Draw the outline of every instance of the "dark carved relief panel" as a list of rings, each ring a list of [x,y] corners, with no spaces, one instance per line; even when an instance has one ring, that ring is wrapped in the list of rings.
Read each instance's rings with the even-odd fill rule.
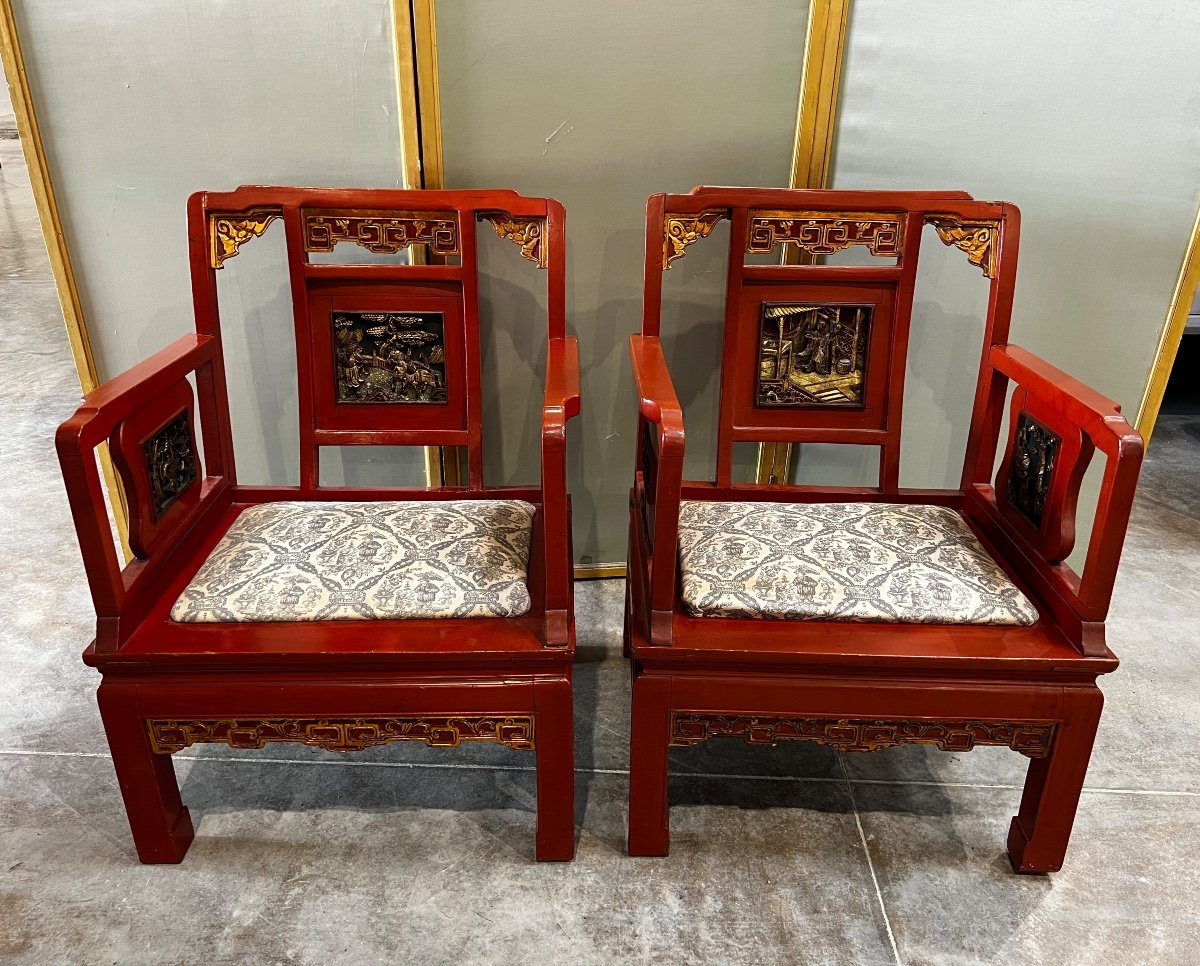
[[[181,494],[196,481],[198,472],[196,454],[194,450],[189,412],[185,410],[141,445],[150,486],[152,506],[155,520],[159,519]]]
[[[815,305],[763,303],[761,315],[756,404],[763,407],[862,407],[865,382],[866,357],[873,312],[873,306],[834,304]]]
[[[1040,529],[1052,481],[1055,463],[1062,438],[1024,412],[1020,412],[1014,442],[1011,465],[1005,492],[1006,500],[1035,526]]]
[[[338,403],[446,403],[444,324],[443,313],[380,313],[336,312],[332,319],[336,372],[336,399]]]

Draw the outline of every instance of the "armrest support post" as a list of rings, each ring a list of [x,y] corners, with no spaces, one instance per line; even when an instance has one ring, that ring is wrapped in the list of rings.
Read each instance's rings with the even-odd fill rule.
[[[569,644],[572,585],[571,519],[567,486],[566,441],[566,424],[580,412],[580,382],[578,344],[574,337],[550,338],[547,353],[546,382],[542,426],[541,474],[545,575],[546,645],[565,646]]]
[[[644,517],[648,523],[652,516],[652,533],[646,533],[650,548],[648,581],[649,589],[649,629],[651,644],[670,645],[672,638],[676,583],[679,508],[685,440],[683,416],[658,337],[634,335],[631,339],[631,356],[639,403],[638,466],[646,466],[651,455],[644,451],[651,439],[655,450],[653,480],[644,480],[645,490],[643,499],[651,504],[653,513]],[[643,427],[655,428],[649,441],[645,437]]]

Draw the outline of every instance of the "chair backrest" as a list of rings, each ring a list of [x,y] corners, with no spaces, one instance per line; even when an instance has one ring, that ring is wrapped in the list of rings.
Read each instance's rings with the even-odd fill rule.
[[[1020,215],[1012,204],[974,201],[964,192],[867,191],[700,187],[685,195],[655,194],[648,200],[643,335],[658,337],[663,274],[722,219],[730,225],[715,481],[718,487],[732,485],[733,447],[738,442],[869,444],[880,448],[878,489],[886,493],[898,490],[902,406],[910,321],[920,245],[924,225],[932,223],[943,243],[960,248],[991,282],[983,351],[1008,340]],[[816,260],[856,245],[893,264],[867,265],[824,265]],[[783,245],[789,264],[746,264],[746,256],[775,253]]]
[[[300,490],[318,490],[320,446],[389,445],[466,447],[468,490],[483,489],[483,462],[476,238],[477,223],[486,220],[499,236],[518,244],[522,255],[547,272],[549,338],[562,338],[564,330],[564,212],[558,201],[493,190],[426,191],[243,186],[229,193],[198,192],[190,198],[188,207],[190,254],[198,333],[219,335],[215,274],[251,239],[262,234],[274,219],[283,219],[296,331],[300,435]],[[340,241],[378,253],[412,252],[408,264],[332,263],[312,260],[311,254],[333,252]]]

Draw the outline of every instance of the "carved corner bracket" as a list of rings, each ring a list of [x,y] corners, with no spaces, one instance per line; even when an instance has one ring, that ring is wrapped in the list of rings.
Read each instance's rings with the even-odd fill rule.
[[[478,216],[479,220],[487,220],[500,238],[509,240],[519,246],[521,255],[543,269],[548,267],[548,251],[545,241],[546,218],[542,217],[532,217],[514,216],[507,212],[480,212]]]
[[[424,212],[376,210],[372,209],[350,210],[316,209],[302,211],[305,252],[332,252],[338,242],[346,241],[376,253],[394,254],[414,244],[425,244],[438,255],[457,255],[459,251],[457,216],[455,212],[431,211]]]
[[[932,744],[944,751],[968,751],[977,745],[1005,746],[1031,758],[1047,757],[1051,751],[1057,727],[1052,723],[965,720],[961,721],[894,720],[725,715],[691,711],[674,711],[671,720],[670,745],[691,746],[717,736],[742,737],[748,744],[774,745],[783,740],[810,741],[844,751],[872,751],[904,744]]]
[[[664,227],[663,258],[662,266],[664,270],[669,269],[673,262],[684,255],[688,247],[701,238],[708,236],[719,221],[728,216],[724,209],[711,209],[695,214],[666,214]]]
[[[980,220],[965,222],[955,215],[943,214],[929,214],[925,220],[933,226],[944,245],[956,247],[965,252],[970,263],[980,268],[984,276],[990,279],[995,277],[998,260],[998,220]]]
[[[252,238],[261,236],[267,228],[281,213],[278,208],[262,207],[234,213],[208,213],[208,228],[210,255],[210,264],[213,269],[221,269],[226,260],[237,255],[241,245]]]
[[[813,255],[829,255],[855,245],[867,247],[872,255],[883,257],[900,257],[903,244],[903,220],[900,214],[881,212],[774,211],[751,211],[748,218],[745,252],[755,254],[769,254],[780,244],[794,244],[803,252]]]
[[[357,751],[399,740],[420,741],[431,747],[455,747],[467,740],[490,740],[514,749],[534,749],[534,721],[531,715],[428,716],[341,718],[253,718],[192,720],[172,719],[146,719],[146,726],[152,749],[157,754],[171,754],[197,743],[223,743],[238,749],[261,749],[269,742],[290,741],[340,752]]]

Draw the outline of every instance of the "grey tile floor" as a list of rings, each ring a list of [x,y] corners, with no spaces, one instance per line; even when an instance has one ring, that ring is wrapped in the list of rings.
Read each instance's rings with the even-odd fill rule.
[[[397,744],[348,758],[288,745],[252,754],[208,746],[176,757],[183,793],[197,823],[197,839],[181,867],[142,867],[135,859],[92,696],[98,678],[78,661],[93,619],[51,445],[54,426],[74,408],[78,392],[17,143],[0,140],[0,575],[0,961],[16,963],[397,963],[401,964],[596,963],[1194,963],[1200,961],[1200,761],[1200,668],[1193,641],[1200,618],[1200,423],[1164,418],[1146,469],[1109,628],[1124,667],[1105,681],[1108,703],[1065,870],[1051,877],[1015,877],[1003,856],[1004,835],[1018,798],[1024,759],[995,748],[957,756],[917,747],[854,757],[803,745],[763,750],[723,741],[681,751],[672,758],[673,852],[669,859],[630,859],[623,854],[629,684],[619,649],[622,587],[615,581],[579,584],[578,742],[579,848],[574,864],[538,865],[532,861],[534,778],[528,755],[482,744],[448,753]]]

